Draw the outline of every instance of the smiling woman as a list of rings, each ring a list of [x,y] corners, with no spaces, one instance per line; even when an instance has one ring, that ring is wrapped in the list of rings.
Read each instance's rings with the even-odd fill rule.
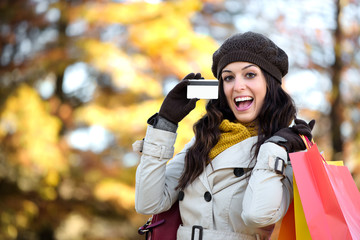
[[[135,206],[137,211],[144,214],[154,214],[166,211],[178,201],[182,222],[177,231],[177,239],[218,239],[269,239],[275,224],[284,216],[290,204],[292,189],[292,170],[288,160],[288,153],[307,149],[298,134],[306,135],[311,140],[314,121],[308,124],[304,121],[296,119],[296,110],[292,99],[281,87],[282,77],[288,72],[288,58],[285,52],[266,37],[258,33],[249,32],[242,34],[236,34],[225,41],[213,55],[212,72],[219,81],[218,98],[210,100],[206,107],[206,113],[194,126],[195,137],[168,163],[174,152],[173,145],[176,138],[177,124],[194,108],[197,99],[186,99],[186,87],[190,79],[203,80],[200,73],[188,75],[168,93],[158,113],[148,120],[149,125],[145,139],[134,145],[135,149],[142,152],[141,160],[137,169]],[[289,126],[295,118],[295,126]]]
[[[229,106],[234,114],[237,121],[241,123],[248,123],[254,121],[259,113],[263,103],[266,93],[266,80],[261,70],[258,66],[248,62],[232,62],[223,69],[221,76],[224,82],[224,92]]]

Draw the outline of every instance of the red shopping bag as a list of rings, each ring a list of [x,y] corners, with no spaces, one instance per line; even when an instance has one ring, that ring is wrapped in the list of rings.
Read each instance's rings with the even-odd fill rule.
[[[360,239],[360,194],[348,170],[345,166],[338,166],[328,165],[320,153],[315,143],[305,152],[290,153],[289,155],[297,185],[306,220],[312,239]]]

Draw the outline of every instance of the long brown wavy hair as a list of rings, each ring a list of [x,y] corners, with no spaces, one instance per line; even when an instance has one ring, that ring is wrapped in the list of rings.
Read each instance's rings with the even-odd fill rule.
[[[236,119],[231,109],[229,108],[223,88],[223,81],[221,78],[219,85],[219,98],[215,100],[210,100],[206,106],[206,114],[194,124],[193,128],[195,135],[195,142],[188,150],[185,157],[185,163],[184,170],[178,184],[177,189],[183,189],[189,184],[193,182],[203,171],[205,167],[210,160],[208,156],[211,149],[215,146],[219,139],[221,133],[218,127],[224,119],[235,121]],[[266,80],[267,86],[266,94],[263,105],[256,120],[258,127],[258,140],[252,148],[255,148],[254,157],[252,160],[256,160],[261,145],[276,132],[281,129],[289,126],[292,121],[296,116],[296,108],[293,100],[282,88],[280,83],[264,70],[262,70]]]

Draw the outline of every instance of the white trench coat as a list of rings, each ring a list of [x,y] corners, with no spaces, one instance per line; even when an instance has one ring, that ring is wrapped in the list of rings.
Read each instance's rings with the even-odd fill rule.
[[[202,226],[202,240],[212,240],[267,239],[271,236],[271,231],[266,231],[260,228],[275,224],[285,215],[292,198],[292,170],[287,161],[287,153],[282,147],[270,142],[262,144],[256,162],[252,160],[251,149],[258,137],[251,137],[227,149],[214,158],[199,177],[182,191],[179,203],[183,225],[178,228],[177,239],[191,239],[193,225]],[[179,197],[180,190],[175,190],[184,167],[184,160],[187,149],[194,143],[194,138],[171,161],[174,151],[174,145],[177,134],[148,126],[146,137],[141,141],[137,141],[134,145],[134,150],[142,150],[141,160],[136,173],[136,190],[135,207],[137,212],[143,214],[155,214],[168,210]],[[195,228],[195,240],[199,239],[199,229]],[[284,171],[279,172],[279,166],[284,166]]]

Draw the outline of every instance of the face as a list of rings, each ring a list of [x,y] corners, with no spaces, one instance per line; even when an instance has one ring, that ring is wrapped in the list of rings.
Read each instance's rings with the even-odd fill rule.
[[[257,117],[264,102],[267,87],[265,78],[260,68],[255,64],[247,62],[233,62],[224,67],[221,74],[223,81],[223,86],[228,105],[234,114],[238,122],[243,123],[248,123],[254,121]]]

